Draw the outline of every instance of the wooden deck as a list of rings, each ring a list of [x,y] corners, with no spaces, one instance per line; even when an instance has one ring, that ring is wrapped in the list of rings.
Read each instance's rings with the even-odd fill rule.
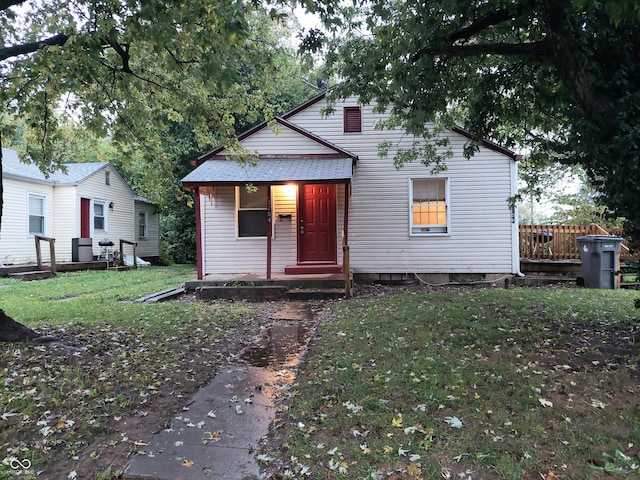
[[[53,272],[75,271],[82,270],[94,270],[115,269],[114,263],[112,261],[108,263],[103,260],[98,261],[84,262],[67,262],[57,263],[54,271],[51,267],[51,264],[47,263],[42,264],[40,267],[36,264],[23,264],[0,267],[0,277],[8,277],[17,274],[36,271]],[[122,269],[122,267],[118,267],[118,269]]]
[[[588,235],[613,235],[618,236],[622,235],[621,229],[613,229],[607,230],[595,224],[586,226],[568,225],[519,225],[519,247],[521,259],[533,261],[539,260],[556,261],[580,261],[581,257],[578,249],[577,238]],[[620,256],[621,261],[639,260],[640,256],[636,254],[631,254],[626,241],[622,242]]]

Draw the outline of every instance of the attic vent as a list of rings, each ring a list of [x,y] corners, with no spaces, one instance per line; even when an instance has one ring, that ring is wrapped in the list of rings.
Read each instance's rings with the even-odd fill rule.
[[[362,132],[362,121],[361,106],[356,106],[354,107],[344,107],[343,113],[344,123],[344,132],[349,133]]]
[[[106,185],[110,185],[110,173],[109,171],[105,171],[105,183]]]

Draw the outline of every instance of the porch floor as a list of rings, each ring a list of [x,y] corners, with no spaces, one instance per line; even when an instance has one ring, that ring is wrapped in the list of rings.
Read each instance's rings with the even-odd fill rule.
[[[184,287],[186,291],[193,291],[199,300],[232,299],[255,301],[284,299],[295,300],[319,300],[333,298],[343,298],[347,293],[344,275],[340,274],[311,274],[287,275],[281,273],[275,274],[268,280],[264,274],[222,274],[208,275],[201,280],[194,280],[185,282]],[[351,288],[347,291],[351,294]]]

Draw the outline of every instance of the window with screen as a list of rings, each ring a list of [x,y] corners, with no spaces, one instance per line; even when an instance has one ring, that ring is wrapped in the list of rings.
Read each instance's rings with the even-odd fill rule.
[[[410,227],[411,231],[411,235],[420,235],[441,234],[448,233],[448,205],[447,178],[430,178],[428,179],[411,179]]]
[[[93,223],[94,231],[106,231],[106,204],[103,202],[94,201],[93,210]]]
[[[241,187],[236,187],[237,209],[237,228],[239,237],[267,237],[268,207],[268,186],[263,186],[259,187],[254,191],[253,189],[249,190],[243,186]]]
[[[147,239],[147,231],[148,227],[147,222],[147,210],[142,210],[138,212],[138,239]]]
[[[45,197],[41,195],[29,194],[28,201],[29,216],[28,220],[29,228],[29,235],[45,235]]]

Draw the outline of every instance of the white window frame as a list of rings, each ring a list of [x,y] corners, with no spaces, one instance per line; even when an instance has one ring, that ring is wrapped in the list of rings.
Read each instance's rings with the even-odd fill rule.
[[[45,236],[47,231],[47,196],[42,194],[36,193],[28,193],[27,202],[27,233],[29,237],[34,237],[37,235],[41,235]],[[42,200],[42,232],[32,232],[30,228],[31,224],[30,220],[32,215],[31,212],[31,200],[33,199]]]
[[[143,240],[149,239],[148,238],[148,234],[149,226],[148,221],[149,217],[148,213],[146,209],[140,209],[138,212],[137,224],[138,228],[138,239]],[[140,222],[141,214],[144,218],[144,223],[142,224],[144,227],[144,235],[140,236],[140,230],[141,224]]]
[[[109,170],[105,170],[105,185],[111,185],[111,173]]]
[[[95,233],[95,232],[100,233],[108,233],[108,202],[105,200],[95,200],[95,198],[92,202],[91,211],[91,231]],[[96,215],[95,206],[97,205],[101,205],[103,208],[103,217],[102,215],[104,226],[103,224],[104,229],[95,229],[95,222]]]
[[[450,236],[451,232],[450,224],[451,220],[450,197],[450,181],[449,177],[411,177],[409,180],[409,197],[408,201],[409,229],[410,236],[424,237],[425,236]],[[412,209],[414,198],[414,181],[419,181],[422,180],[445,180],[445,206],[446,222],[444,225],[440,224],[423,224],[413,225],[413,211]]]
[[[240,229],[239,212],[253,210],[258,211],[267,210],[262,208],[240,208],[240,188],[246,188],[246,186],[235,186],[235,210],[236,232],[236,239],[266,239],[268,235],[257,235],[247,236],[249,235],[241,236],[240,233]],[[274,229],[273,214],[273,192],[271,189],[271,212],[272,216],[271,227],[271,237],[273,238],[274,234],[273,227]],[[272,189],[271,185],[261,185],[257,188],[267,188]]]

